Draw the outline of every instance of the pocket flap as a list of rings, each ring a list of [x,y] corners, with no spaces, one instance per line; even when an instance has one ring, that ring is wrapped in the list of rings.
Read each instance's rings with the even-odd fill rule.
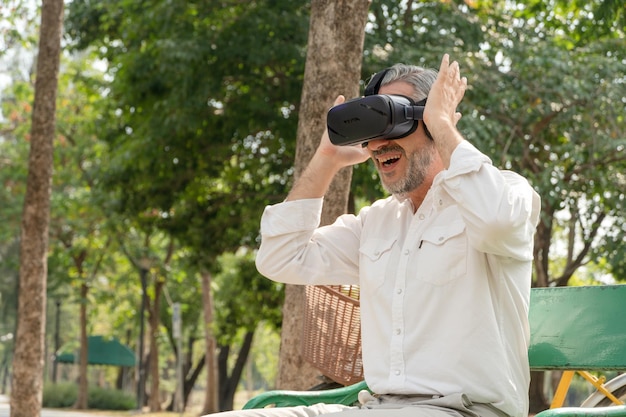
[[[372,238],[363,243],[360,248],[359,251],[368,258],[373,261],[377,261],[380,257],[391,249],[396,241],[396,239],[382,239]]]
[[[462,233],[465,229],[465,223],[461,221],[456,221],[446,225],[433,227],[428,229],[422,236],[422,240],[436,245],[440,245],[444,243],[448,240]]]

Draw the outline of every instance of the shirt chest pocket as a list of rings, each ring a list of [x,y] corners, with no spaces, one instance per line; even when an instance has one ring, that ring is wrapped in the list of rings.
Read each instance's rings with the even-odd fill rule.
[[[467,266],[467,238],[465,232],[465,224],[461,221],[456,221],[446,225],[430,227],[423,235],[419,247],[418,253],[417,270],[418,279],[436,285],[444,285],[453,281],[466,274]]]
[[[360,255],[360,277],[375,286],[379,286],[384,282],[387,268],[392,254],[392,249],[397,239],[390,239],[370,238],[364,242],[359,249]]]

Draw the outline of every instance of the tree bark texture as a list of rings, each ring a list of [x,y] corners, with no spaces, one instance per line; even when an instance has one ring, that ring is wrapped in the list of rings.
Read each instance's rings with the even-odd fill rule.
[[[342,94],[348,99],[358,96],[360,79],[365,26],[369,4],[368,0],[312,0],[311,5],[311,13],[304,81],[299,114],[295,166],[295,174],[296,180],[307,165],[315,151],[326,125],[326,115],[337,95]],[[304,361],[301,354],[301,343],[303,327],[305,293],[303,286],[295,286],[287,285],[283,312],[283,320],[278,382],[278,387],[284,389],[306,389],[321,382],[317,379],[320,372]],[[352,172],[351,168],[345,168],[336,176],[326,195],[322,217],[322,224],[330,224],[338,216],[346,212]]]
[[[35,87],[27,184],[21,228],[19,289],[18,300],[18,312],[10,406],[11,417],[32,417],[40,414],[42,397],[47,274],[47,259],[51,187],[53,167],[53,146],[56,122],[55,116],[63,16],[63,0],[43,0],[41,16],[41,23]]]

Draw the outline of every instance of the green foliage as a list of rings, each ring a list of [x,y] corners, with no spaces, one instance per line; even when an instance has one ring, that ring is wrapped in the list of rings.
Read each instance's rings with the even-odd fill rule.
[[[365,42],[366,48],[364,66],[365,74],[370,74],[396,62],[403,62],[429,67],[437,65],[440,58],[445,52],[455,55],[461,51],[476,49],[485,39],[484,29],[476,16],[476,11],[470,8],[462,2],[423,1],[411,2],[403,2],[392,0],[381,0],[373,2],[370,8],[371,12],[370,23],[367,30]]]
[[[528,178],[543,197],[543,223],[551,230],[555,224],[568,229],[565,239],[574,250],[567,254],[557,253],[552,256],[565,256],[562,271],[551,276],[565,284],[575,269],[585,263],[596,261],[613,269],[613,273],[624,276],[623,244],[626,233],[624,210],[626,183],[624,104],[626,85],[623,74],[624,50],[624,9],[613,1],[569,2],[556,0],[517,2],[494,1],[412,2],[379,1],[371,4],[373,20],[366,38],[369,51],[365,57],[364,77],[394,62],[405,62],[436,68],[442,53],[447,52],[460,61],[462,74],[468,77],[469,88],[460,109],[463,114],[459,127],[467,138],[490,156],[496,165],[519,172]],[[354,169],[353,192],[364,201],[372,201],[381,192],[370,164]]]
[[[603,38],[623,39],[623,32],[626,25],[626,11],[622,2],[618,0],[527,0],[522,2],[518,2],[517,7],[508,9],[514,19],[540,25],[548,31],[556,35],[556,39],[559,44],[567,49],[576,48]],[[501,9],[507,3],[503,1],[495,1],[496,7]],[[487,4],[493,2],[483,2]]]
[[[200,295],[202,290],[199,280],[199,273],[196,267],[187,257],[189,251],[179,250],[174,255],[168,271],[166,284],[167,302],[161,302],[160,321],[171,341],[171,346],[163,347],[169,352],[174,345],[173,332],[173,303],[178,302],[181,306],[181,319],[183,326],[183,339],[190,342],[204,339],[204,330],[203,300]],[[192,361],[198,360],[200,357],[193,357]],[[198,351],[196,356],[205,353]],[[191,345],[184,348],[191,349]]]
[[[44,384],[42,404],[43,407],[52,408],[66,408],[70,407],[75,403],[77,394],[77,387],[75,383],[66,382],[64,383],[59,383],[55,384],[49,383]]]
[[[262,320],[275,328],[280,326],[282,319],[281,308],[284,296],[283,285],[269,280],[261,276],[256,270],[253,253],[245,253],[231,254],[227,253],[220,256],[218,260],[219,269],[215,274],[212,287],[215,297],[215,308],[216,336],[220,345],[229,345],[233,343],[239,331],[254,331]]]
[[[88,403],[89,408],[105,410],[132,410],[136,409],[136,401],[134,395],[118,390],[106,389],[97,387],[89,388]]]
[[[609,255],[622,246],[626,232],[623,215],[626,184],[623,174],[626,164],[623,152],[626,142],[623,98],[626,94],[626,86],[620,69],[623,52],[619,52],[615,41],[607,40],[570,50],[565,49],[550,39],[525,42],[534,32],[535,28],[518,28],[516,32],[521,40],[482,51],[467,58],[467,66],[476,71],[469,74],[470,89],[462,106],[471,109],[460,124],[467,137],[490,155],[498,165],[521,173],[531,181],[542,197],[544,225],[560,222],[572,232],[567,238],[581,242],[576,248],[586,261],[573,255],[560,276],[566,282],[572,272],[572,266]],[[570,215],[554,217],[560,211]]]
[[[34,97],[32,85],[26,82],[17,81],[10,90],[3,93],[0,112],[5,118],[0,120],[0,183],[0,201],[2,201],[2,210],[0,214],[0,240],[4,242],[10,242],[13,237],[19,235],[19,226],[21,219],[21,210],[26,187],[27,169],[26,161],[28,160],[29,144],[30,116]]]
[[[140,8],[133,2],[110,0],[93,7],[71,2],[67,29],[79,46],[96,45],[109,62],[109,70],[114,76],[103,134],[110,145],[112,160],[103,166],[100,177],[106,189],[112,192],[111,209],[143,219],[170,233],[196,252],[197,259],[211,259],[225,250],[233,250],[243,244],[253,244],[257,233],[256,219],[270,196],[284,193],[285,173],[278,175],[284,179],[266,180],[277,168],[276,162],[284,163],[286,150],[293,156],[293,141],[290,146],[282,137],[295,138],[296,119],[291,115],[298,104],[307,27],[306,6],[291,2],[222,2],[178,3],[143,2]]]
[[[90,387],[88,391],[88,406],[90,409],[111,410],[131,410],[136,409],[136,401],[133,395],[119,390],[101,388],[99,387]],[[54,384],[48,383],[44,384],[42,406],[48,408],[68,408],[72,407],[76,400],[77,392],[77,388],[76,384],[67,382]]]
[[[255,390],[259,389],[264,390],[275,389],[278,372],[278,364],[279,358],[276,353],[280,351],[280,332],[273,326],[263,323],[256,329],[254,342],[249,359],[249,366],[252,365],[252,380],[248,380],[249,373],[244,373],[242,380],[243,386],[251,388]]]
[[[36,45],[39,21],[37,7],[31,2],[27,0],[12,0],[4,2],[0,8],[0,18],[3,23],[0,29],[0,59],[4,65],[9,61],[13,62],[10,66],[12,75],[16,75],[21,71],[16,64],[25,56],[18,56],[22,46],[31,46]]]

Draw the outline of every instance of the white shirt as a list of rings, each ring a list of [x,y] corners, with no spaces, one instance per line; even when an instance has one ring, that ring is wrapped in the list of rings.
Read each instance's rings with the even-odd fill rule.
[[[318,228],[323,199],[310,199],[285,202],[266,208],[261,221],[262,243],[257,256],[257,267],[262,274],[274,280],[291,284],[324,285],[336,284],[359,285],[364,374],[369,387],[378,394],[425,394],[446,395],[464,392],[473,402],[490,403],[512,416],[527,416],[529,375],[527,352],[529,339],[528,311],[533,250],[533,237],[540,210],[540,198],[525,179],[514,173],[495,169],[488,158],[466,141],[453,151],[449,169],[438,173],[424,201],[415,213],[411,202],[393,197],[378,201],[354,215],[342,215],[332,225]]]

